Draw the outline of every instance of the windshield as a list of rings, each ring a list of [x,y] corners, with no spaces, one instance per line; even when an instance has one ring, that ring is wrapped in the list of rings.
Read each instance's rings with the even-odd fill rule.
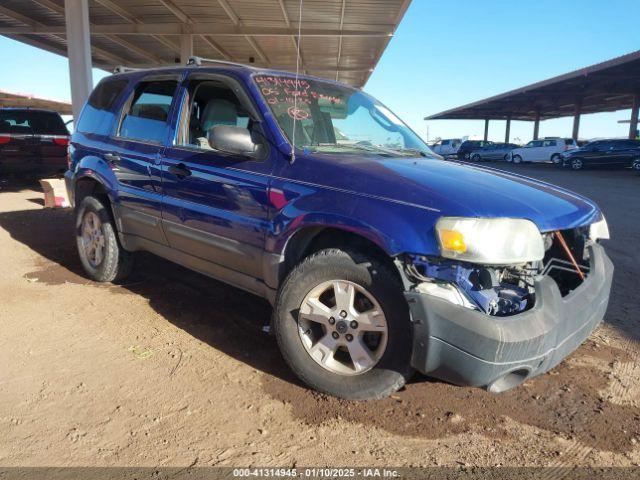
[[[296,81],[294,77],[275,75],[258,75],[254,77],[265,101],[269,106],[274,117],[291,142],[298,148],[316,152],[335,153],[359,153],[363,151],[386,156],[435,156],[426,144],[394,114],[376,100],[360,91],[327,82],[305,79]]]

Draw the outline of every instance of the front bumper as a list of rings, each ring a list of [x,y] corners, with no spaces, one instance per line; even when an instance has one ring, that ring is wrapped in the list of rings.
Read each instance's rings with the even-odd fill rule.
[[[613,272],[613,265],[600,244],[589,245],[590,273],[581,286],[563,298],[554,280],[548,276],[540,277],[536,282],[536,304],[531,310],[512,316],[496,317],[455,305],[443,299],[414,291],[405,292],[414,324],[413,367],[425,374],[456,384],[483,387],[496,392],[512,388],[528,378],[546,372],[555,366],[579,346],[602,321],[607,307]]]

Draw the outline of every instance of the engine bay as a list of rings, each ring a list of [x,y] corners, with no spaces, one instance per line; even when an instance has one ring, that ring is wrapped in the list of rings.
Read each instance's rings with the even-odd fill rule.
[[[468,308],[480,311],[491,316],[510,316],[526,311],[535,306],[535,277],[549,275],[557,284],[562,296],[566,296],[581,284],[589,273],[588,242],[588,230],[583,228],[569,230],[559,231],[544,234],[545,256],[543,260],[519,265],[497,266],[488,266],[428,256],[411,256],[405,262],[405,271],[412,280],[416,282],[416,289],[421,292],[439,297]]]

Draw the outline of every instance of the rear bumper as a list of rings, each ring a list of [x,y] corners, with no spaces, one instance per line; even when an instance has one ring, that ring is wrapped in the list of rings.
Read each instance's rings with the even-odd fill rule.
[[[613,265],[600,245],[594,244],[589,247],[591,268],[589,276],[578,288],[566,297],[562,297],[554,280],[546,275],[536,281],[536,305],[530,310],[510,317],[494,317],[455,305],[439,298],[413,291],[405,292],[414,324],[414,342],[412,362],[414,368],[426,374],[460,385],[486,387],[493,391],[501,391],[515,386],[525,379],[546,372],[555,366],[579,346],[602,321],[607,307],[613,272]]]

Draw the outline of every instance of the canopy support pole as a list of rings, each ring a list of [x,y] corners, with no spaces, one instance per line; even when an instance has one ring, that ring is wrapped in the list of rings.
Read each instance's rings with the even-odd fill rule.
[[[534,121],[533,140],[537,140],[539,137],[540,116],[540,115],[539,111],[538,113],[537,111],[536,116]]]
[[[488,139],[489,123],[489,119],[485,119],[484,134],[484,140],[487,141]]]
[[[76,125],[81,111],[93,88],[92,67],[88,0],[65,0],[65,20],[67,51],[69,67],[73,117]]]
[[[575,104],[574,117],[572,134],[572,138],[577,141],[578,140],[581,112],[582,103],[581,99],[577,99]]]
[[[193,35],[189,34],[184,34],[180,36],[180,63],[185,66],[190,57],[194,56],[193,51]]]
[[[638,136],[638,126],[640,103],[640,94],[635,94],[633,98],[633,102],[632,107],[630,123],[629,136],[630,139],[636,139]]]
[[[505,139],[505,143],[509,143],[510,139],[511,118],[511,115],[508,115],[507,118],[506,122]]]

